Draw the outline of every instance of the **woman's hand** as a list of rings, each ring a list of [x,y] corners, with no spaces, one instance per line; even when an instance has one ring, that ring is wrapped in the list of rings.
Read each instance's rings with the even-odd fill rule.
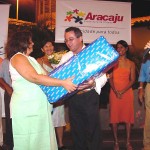
[[[67,80],[62,80],[62,86],[70,93],[76,90],[77,89],[77,85],[73,84],[72,81],[74,77],[70,77],[70,78],[65,79]]]
[[[121,99],[123,94],[124,94],[124,91],[119,91],[115,90],[116,97],[119,99]]]
[[[120,99],[122,98],[122,93],[118,91],[115,92],[117,98]]]

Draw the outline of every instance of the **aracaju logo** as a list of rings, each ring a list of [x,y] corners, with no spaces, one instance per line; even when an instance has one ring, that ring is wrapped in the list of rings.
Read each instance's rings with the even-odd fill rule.
[[[124,16],[120,16],[117,14],[113,15],[109,15],[105,14],[104,15],[100,14],[95,14],[91,12],[86,13],[77,9],[74,10],[65,12],[67,13],[66,14],[65,21],[69,22],[74,21],[76,23],[83,24],[83,22],[87,21],[106,22],[113,23],[122,22],[124,18]]]

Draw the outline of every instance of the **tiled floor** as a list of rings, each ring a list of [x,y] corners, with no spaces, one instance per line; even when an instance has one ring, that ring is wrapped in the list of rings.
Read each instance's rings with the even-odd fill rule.
[[[143,146],[142,147],[143,131],[142,129],[135,129],[133,130],[132,128],[131,135],[131,141],[133,148],[133,150],[141,150]],[[99,150],[113,150],[113,145],[114,145],[112,132],[109,130],[104,130],[106,131],[102,131],[102,143],[103,147]],[[126,150],[126,134],[124,130],[119,130],[118,133],[119,140],[120,150]],[[64,145],[65,145],[70,149],[68,150],[72,150],[72,143],[71,134],[69,130],[65,132],[64,137]],[[8,149],[11,150],[13,149]]]
[[[131,143],[133,147],[133,150],[141,150],[143,146],[142,144],[143,134],[143,130],[141,129],[135,129],[131,131]],[[112,132],[109,130],[101,132],[103,133],[102,140],[103,138],[103,148],[100,149],[103,150],[113,150],[113,145],[114,145]],[[124,130],[119,130],[118,134],[119,140],[120,150],[126,150],[126,134]],[[64,139],[64,141],[65,145],[69,147],[70,149],[71,150],[72,148],[72,141],[70,132],[65,132]]]

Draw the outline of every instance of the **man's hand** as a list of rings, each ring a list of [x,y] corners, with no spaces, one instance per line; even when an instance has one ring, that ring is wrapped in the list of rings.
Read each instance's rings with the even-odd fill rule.
[[[13,91],[12,87],[8,87],[5,89],[10,96],[11,96]]]
[[[79,84],[78,90],[83,90],[89,88],[94,88],[96,85],[95,80],[92,78],[90,78],[90,79],[80,85]]]
[[[144,91],[142,87],[140,90],[139,88],[138,95],[139,99],[141,103],[144,101]]]

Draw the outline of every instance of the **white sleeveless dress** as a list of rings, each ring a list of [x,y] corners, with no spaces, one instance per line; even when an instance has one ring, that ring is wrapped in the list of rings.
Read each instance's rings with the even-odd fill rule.
[[[67,125],[66,124],[65,118],[65,114],[64,105],[59,105],[61,106],[54,107],[52,113],[52,119],[54,127],[59,127]],[[46,64],[45,65],[43,61],[43,66],[48,72],[52,71],[52,68],[48,66]]]

